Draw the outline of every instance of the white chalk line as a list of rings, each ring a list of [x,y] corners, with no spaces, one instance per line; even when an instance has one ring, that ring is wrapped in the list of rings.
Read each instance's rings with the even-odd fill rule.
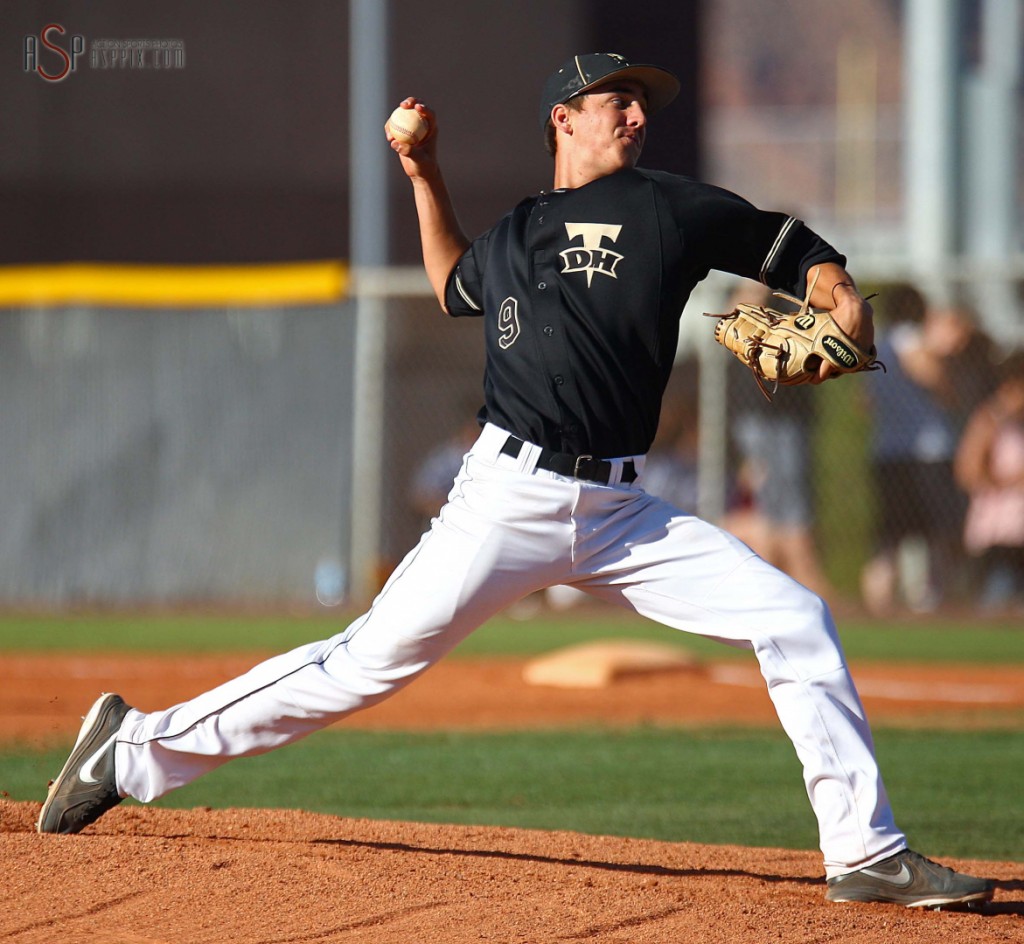
[[[857,688],[861,695],[902,701],[943,702],[962,704],[1015,704],[1021,701],[1020,693],[1007,687],[949,682],[941,683],[921,683],[855,678]],[[746,668],[719,665],[708,668],[708,677],[716,683],[752,688],[763,687],[765,683],[761,675]]]

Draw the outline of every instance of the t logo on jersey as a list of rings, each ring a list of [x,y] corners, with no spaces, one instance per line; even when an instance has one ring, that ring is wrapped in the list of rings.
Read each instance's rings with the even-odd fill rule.
[[[582,237],[582,247],[572,247],[559,253],[564,265],[561,273],[586,272],[588,288],[596,272],[617,279],[615,270],[623,255],[602,247],[601,242],[605,238],[614,243],[622,230],[622,225],[590,223],[572,223],[566,222],[565,227],[570,241]]]

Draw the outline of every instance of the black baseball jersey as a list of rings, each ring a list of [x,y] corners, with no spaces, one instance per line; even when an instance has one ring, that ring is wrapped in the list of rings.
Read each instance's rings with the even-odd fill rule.
[[[527,440],[556,451],[607,458],[645,454],[655,437],[663,395],[677,349],[679,317],[694,286],[713,269],[751,278],[802,297],[808,268],[823,261],[844,264],[846,259],[799,221],[782,213],[761,211],[733,193],[681,176],[635,168],[604,177],[576,189],[548,192],[526,199],[493,228],[475,240],[450,274],[444,295],[449,314],[484,316],[486,345],[485,404],[481,417]]]

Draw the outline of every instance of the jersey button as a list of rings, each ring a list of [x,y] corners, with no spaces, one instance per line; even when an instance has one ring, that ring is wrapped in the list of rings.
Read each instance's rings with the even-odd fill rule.
[[[554,376],[553,380],[556,385],[560,386],[564,384],[564,377],[560,374]]]
[[[542,281],[538,283],[537,288],[542,291],[546,289],[547,285],[546,286],[546,282]]]
[[[550,337],[554,334],[554,330],[551,325],[547,325],[543,327],[543,332],[546,336]]]

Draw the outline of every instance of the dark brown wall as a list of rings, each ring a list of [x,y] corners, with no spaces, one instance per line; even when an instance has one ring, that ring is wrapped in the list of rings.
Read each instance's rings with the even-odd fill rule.
[[[0,264],[71,260],[194,262],[346,257],[348,253],[348,7],[334,0],[256,0],[233,4],[191,0],[144,4],[131,0],[49,0],[0,4],[0,110],[6,126],[0,140],[0,183],[4,225],[0,230]],[[464,226],[472,234],[484,229],[521,197],[547,185],[551,169],[536,126],[537,94],[547,72],[576,51],[608,50],[665,64],[684,79],[684,93],[650,136],[645,164],[692,173],[698,170],[699,143],[696,135],[697,3],[650,2],[626,7],[601,0],[530,0],[496,3],[448,0],[428,4],[393,0],[390,97],[418,94],[437,109],[443,123],[442,156]],[[168,71],[97,70],[84,63],[59,84],[24,71],[24,38],[49,23],[60,23],[69,35],[84,35],[87,46],[101,38],[183,39],[186,68]],[[393,163],[393,260],[415,264],[419,255],[406,183]],[[44,68],[54,73],[62,63],[53,53],[40,53]],[[383,142],[379,124],[365,131],[381,137],[381,160],[392,159]]]

